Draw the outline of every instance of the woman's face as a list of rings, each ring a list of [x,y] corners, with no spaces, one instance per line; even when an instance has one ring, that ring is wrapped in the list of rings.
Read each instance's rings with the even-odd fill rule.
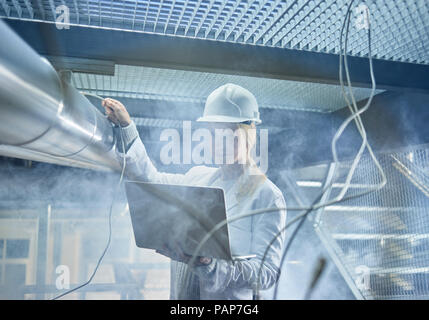
[[[209,123],[206,128],[210,131],[212,138],[212,151],[213,163],[223,165],[236,163],[245,164],[247,160],[247,130],[241,128],[239,124],[235,123]]]

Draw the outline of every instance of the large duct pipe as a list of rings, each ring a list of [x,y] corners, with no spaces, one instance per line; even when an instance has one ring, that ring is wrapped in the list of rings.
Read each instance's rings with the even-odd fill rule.
[[[115,155],[115,141],[111,124],[89,101],[67,82],[60,78],[55,70],[46,59],[40,56],[11,30],[4,22],[0,20],[0,38],[2,42],[0,50],[0,155],[87,168],[116,170],[120,168],[119,162]]]

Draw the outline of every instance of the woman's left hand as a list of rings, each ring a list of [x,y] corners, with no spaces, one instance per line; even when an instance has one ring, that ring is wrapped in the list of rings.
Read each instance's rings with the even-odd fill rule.
[[[173,260],[188,264],[192,257],[191,255],[186,254],[183,250],[180,245],[174,245],[173,249],[166,244],[164,244],[164,248],[161,250],[156,250],[156,253],[157,252],[168,257]],[[200,257],[199,255],[195,261],[194,266],[204,265],[208,265],[212,262],[212,258],[204,257]]]

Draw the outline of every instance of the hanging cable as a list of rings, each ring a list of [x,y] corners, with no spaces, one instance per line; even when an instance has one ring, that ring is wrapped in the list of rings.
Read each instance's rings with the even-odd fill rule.
[[[340,34],[340,45],[339,76],[342,92],[348,107],[352,114],[342,124],[334,137],[331,145],[334,158],[334,163],[338,163],[338,159],[336,151],[336,143],[340,136],[344,131],[347,125],[353,120],[355,120],[356,125],[363,139],[359,152],[355,158],[347,176],[346,182],[342,190],[336,198],[338,200],[343,198],[349,187],[354,172],[366,146],[370,154],[382,177],[382,182],[372,188],[371,192],[381,189],[386,184],[387,180],[384,172],[373,152],[372,149],[367,140],[367,135],[361,119],[360,114],[367,110],[371,104],[375,92],[376,86],[372,60],[371,39],[371,30],[370,19],[368,10],[365,12],[368,23],[368,54],[372,87],[370,96],[367,102],[363,108],[358,110],[351,83],[347,60],[347,47],[351,14],[351,7],[354,1],[355,0],[351,0],[347,10]],[[343,71],[342,67],[343,63],[343,54],[344,56],[344,62],[349,91],[354,107],[352,108],[344,88],[343,75]],[[289,248],[299,229],[298,226],[294,231],[282,256],[280,267],[282,267]],[[277,299],[278,288],[279,282],[276,283],[273,299]],[[345,27],[345,40],[344,53],[343,50],[343,36]],[[327,180],[331,182],[333,175]]]
[[[81,94],[85,96],[90,96],[101,100],[102,102],[104,99],[104,98],[99,96],[95,94],[90,93],[82,91],[80,91]]]
[[[321,277],[322,274],[326,266],[326,259],[322,257],[318,259],[317,264],[313,272],[311,281],[304,295],[303,300],[309,300],[313,291]]]
[[[116,200],[116,196],[119,192],[120,185],[122,184],[126,166],[126,161],[124,155],[123,160],[122,169],[118,183],[115,188],[113,198],[110,206],[108,218],[108,226],[109,230],[108,239],[104,249],[89,279],[84,283],[57,296],[51,300],[56,300],[65,296],[86,286],[91,283],[97,272],[105,255],[108,250],[110,246],[112,235],[112,218],[113,206]],[[125,150],[125,146],[123,136],[122,129],[120,126],[119,129],[122,147],[123,153]],[[94,94],[81,93],[85,95],[90,95],[94,97],[103,100],[105,99]]]

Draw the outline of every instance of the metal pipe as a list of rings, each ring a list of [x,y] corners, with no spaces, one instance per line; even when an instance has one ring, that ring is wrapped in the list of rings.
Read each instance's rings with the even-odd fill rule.
[[[48,61],[40,56],[17,35],[2,21],[0,21],[0,38],[2,42],[0,50],[0,155],[20,158],[95,169],[120,169],[120,165],[115,153],[115,139],[112,126],[102,113],[96,108],[68,82],[60,78],[55,70]]]

